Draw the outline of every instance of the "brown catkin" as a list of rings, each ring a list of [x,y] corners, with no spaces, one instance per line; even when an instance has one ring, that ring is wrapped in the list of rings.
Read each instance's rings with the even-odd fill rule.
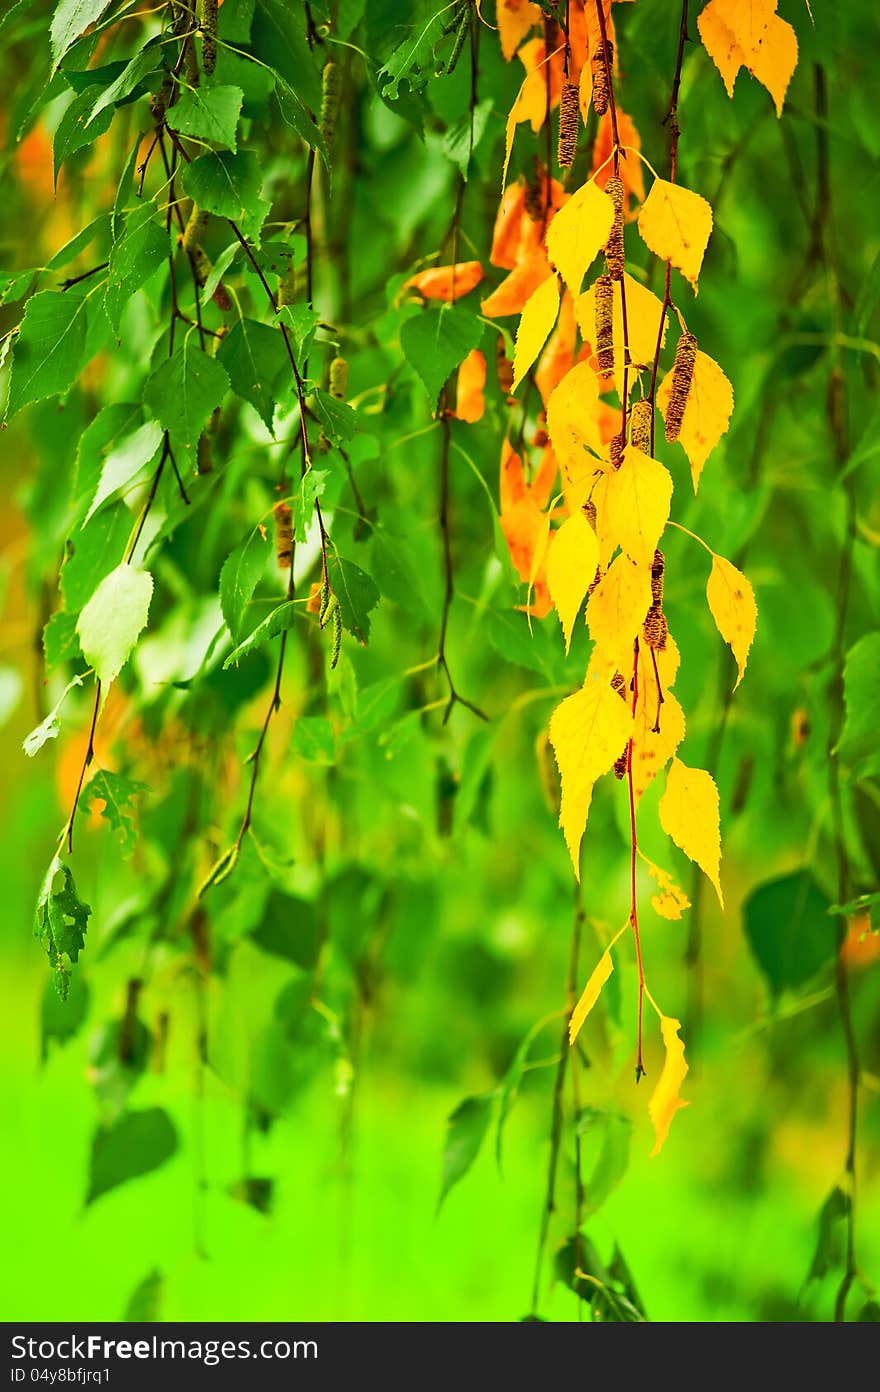
[[[319,123],[319,130],[325,145],[329,151],[333,142],[339,110],[340,92],[340,78],[338,64],[331,59],[325,64],[322,74],[322,96]]]
[[[655,604],[651,608],[646,617],[643,627],[643,636],[646,643],[650,648],[661,651],[665,649],[668,633],[667,623],[661,607]]]
[[[593,580],[588,588],[588,595],[591,596],[603,577],[603,572],[601,566],[597,566],[596,572]]]
[[[628,746],[618,757],[613,767],[614,775],[618,780],[622,780],[626,777],[628,770]]]
[[[630,413],[630,444],[647,454],[651,453],[651,424],[653,416],[653,404],[648,400],[639,400],[633,406]]]
[[[605,248],[606,269],[613,280],[622,280],[624,272],[625,260],[623,229],[623,219],[625,195],[623,182],[618,176],[612,175],[606,182],[605,191],[612,200],[614,207],[614,220],[609,238]]]
[[[574,161],[579,127],[579,90],[577,84],[567,81],[563,85],[560,102],[558,149],[558,163],[561,168],[570,168]]]
[[[596,280],[594,301],[595,311],[595,344],[597,369],[601,375],[607,375],[613,372],[614,364],[613,323],[613,284],[610,275],[602,275]]]
[[[600,117],[604,115],[608,108],[609,96],[607,72],[602,42],[593,54],[591,59],[592,77],[592,100],[595,112]],[[610,44],[605,44],[608,55],[608,67],[611,63],[612,48]]]
[[[663,599],[663,581],[665,566],[665,559],[664,554],[658,547],[655,551],[651,569],[651,579],[652,601],[654,606],[661,606]]]
[[[500,390],[509,397],[512,391],[514,374],[513,363],[506,355],[503,337],[498,338],[496,361],[498,379]]]
[[[221,281],[217,285],[213,293],[212,298],[214,303],[222,312],[227,313],[231,311],[233,307],[232,299],[229,292]]]
[[[289,569],[292,561],[293,551],[293,536],[292,513],[290,506],[285,501],[279,501],[274,505],[273,514],[275,530],[276,554],[279,569]]]
[[[196,243],[189,248],[189,256],[195,280],[200,288],[206,284],[212,268],[212,263],[200,245]]]
[[[609,456],[611,464],[615,470],[619,470],[623,461],[623,454],[625,446],[625,438],[622,432],[612,437],[609,443]]]
[[[587,499],[582,508],[583,514],[594,532],[597,530],[597,511],[596,506],[592,499]]]
[[[611,680],[611,686],[623,700],[626,700],[626,681],[622,673],[617,670]]]
[[[210,75],[215,71],[217,56],[218,7],[218,0],[200,0],[199,11],[200,24],[202,32],[202,65],[206,75]]]
[[[524,196],[524,207],[532,222],[540,222],[544,220],[546,199],[545,188],[545,181],[542,177],[527,184]]]
[[[697,338],[685,329],[678,340],[672,373],[671,387],[667,405],[665,425],[665,437],[668,442],[672,443],[678,440],[692,382],[697,350]]]
[[[331,396],[339,401],[345,401],[348,387],[348,362],[343,356],[335,356],[329,365],[329,391]]]

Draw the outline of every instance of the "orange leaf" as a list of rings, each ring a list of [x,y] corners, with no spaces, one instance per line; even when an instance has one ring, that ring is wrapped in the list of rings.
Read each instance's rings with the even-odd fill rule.
[[[638,221],[639,232],[649,249],[662,260],[671,262],[695,288],[713,224],[712,206],[701,196],[681,186],[658,178],[654,182],[639,214]]]
[[[665,1061],[659,1080],[649,1103],[649,1114],[655,1131],[655,1143],[650,1155],[657,1156],[666,1140],[671,1123],[677,1111],[689,1104],[681,1099],[679,1094],[688,1070],[685,1055],[684,1043],[679,1034],[682,1025],[678,1020],[661,1015],[660,1020],[661,1030],[665,1051]]]
[[[483,268],[478,260],[450,265],[430,268],[417,274],[406,281],[403,289],[413,288],[426,300],[440,300],[448,302],[457,300],[471,291],[483,279]]]
[[[610,158],[614,147],[614,135],[610,109],[600,120],[593,148],[592,168],[597,186],[604,190],[608,179],[614,172]],[[624,207],[628,210],[630,197],[640,204],[645,196],[642,164],[637,154],[621,151],[619,166],[619,174],[624,186]],[[641,150],[640,135],[632,119],[618,104],[616,110],[620,144],[635,150]]]
[[[503,317],[514,314],[521,313],[526,303],[534,291],[552,272],[546,257],[541,251],[537,251],[515,268],[506,278],[481,304],[482,312],[489,317]]]
[[[755,635],[757,622],[757,607],[752,586],[746,577],[730,562],[718,555],[713,555],[712,568],[706,590],[709,607],[721,637],[731,648],[738,665],[738,677],[734,689],[738,686],[744,675],[749,651]]]
[[[557,326],[547,342],[534,374],[534,379],[545,407],[552,392],[574,365],[577,336],[577,325],[574,312],[574,303],[571,294],[566,289],[562,298]]]
[[[487,373],[485,354],[478,350],[472,350],[461,364],[458,371],[456,396],[455,417],[463,421],[472,423],[481,419],[484,413],[485,405],[484,391]]]
[[[720,827],[718,790],[709,772],[688,767],[675,757],[667,774],[666,787],[659,804],[659,818],[663,830],[688,857],[701,868],[714,886],[722,909],[724,905],[720,881]]]

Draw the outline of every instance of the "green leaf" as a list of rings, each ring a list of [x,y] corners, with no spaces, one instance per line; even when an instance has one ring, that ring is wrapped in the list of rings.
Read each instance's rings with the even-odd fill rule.
[[[751,893],[744,906],[745,930],[753,955],[765,976],[774,997],[786,990],[796,990],[811,981],[821,969],[834,961],[836,950],[836,935],[833,922],[828,913],[829,903],[817,886],[809,871],[803,870],[763,883]]]
[[[167,124],[181,135],[195,137],[221,145],[235,151],[237,147],[236,136],[243,97],[242,88],[232,85],[220,85],[208,88],[201,87],[187,89],[167,114]]]
[[[275,92],[279,109],[283,119],[303,141],[319,153],[325,166],[329,169],[329,155],[323,138],[319,129],[294,89],[280,74],[275,73]]]
[[[257,0],[251,31],[251,46],[254,53],[276,73],[280,73],[287,83],[299,96],[304,104],[315,113],[321,108],[321,85],[314,57],[306,37],[305,16],[301,7],[289,5],[288,0]]]
[[[262,621],[229,655],[223,663],[224,670],[239,663],[241,658],[263,646],[273,638],[290,628],[296,620],[298,607],[295,601],[284,601],[273,609]]]
[[[149,1173],[170,1159],[178,1150],[178,1136],[166,1112],[158,1107],[142,1111],[128,1112],[96,1132],[92,1146],[87,1204],[126,1181]]]
[[[594,1166],[584,1185],[584,1215],[588,1216],[598,1211],[625,1175],[629,1162],[631,1123],[628,1117],[619,1113],[586,1108],[577,1120],[579,1134],[587,1135],[598,1128],[601,1134],[600,1149]]]
[[[44,1064],[49,1056],[51,1043],[64,1044],[78,1032],[87,1017],[89,1005],[89,990],[87,984],[78,975],[71,980],[65,999],[61,999],[51,977],[46,983],[40,1006],[41,1060]]]
[[[101,17],[109,5],[110,0],[60,0],[55,9],[50,29],[51,48],[54,65],[58,66],[65,54],[75,41],[93,24]]]
[[[73,688],[82,685],[82,679],[79,675],[75,675],[68,684],[52,711],[25,737],[22,748],[28,757],[33,758],[48,741],[57,737],[60,732],[60,724],[59,713],[68,695]]]
[[[228,245],[215,260],[200,295],[202,305],[206,305],[210,301],[227,271],[241,249],[240,243],[236,240]]]
[[[113,118],[113,110],[106,109],[93,118],[92,111],[96,98],[96,88],[92,86],[76,94],[62,115],[53,135],[53,178],[56,189],[60,170],[64,162],[79,150],[87,146],[108,130]]]
[[[91,908],[78,898],[74,878],[69,866],[56,855],[50,865],[39,892],[36,908],[34,930],[48,956],[54,972],[57,993],[63,1001],[68,998],[69,974],[63,958],[67,957],[71,963],[77,963],[80,951],[85,948],[85,939]]]
[[[100,583],[121,561],[131,534],[132,518],[125,505],[118,504],[99,511],[84,528],[75,533],[69,544],[72,549],[65,560],[61,573],[61,586],[64,593],[66,609],[71,613],[77,613],[89,599]]]
[[[109,499],[117,495],[135,480],[155,457],[162,445],[164,433],[160,425],[152,420],[146,422],[107,454],[97,487],[83,524],[86,525],[97,510]]]
[[[322,923],[313,903],[273,890],[268,898],[261,922],[251,935],[252,940],[264,951],[292,962],[306,970],[313,968],[317,962],[322,940]]]
[[[299,361],[308,356],[314,339],[315,330],[320,320],[320,313],[310,305],[303,303],[292,305],[286,305],[281,308],[278,315],[279,320],[285,324],[290,333],[295,355]]]
[[[847,1219],[850,1211],[850,1201],[848,1196],[840,1187],[834,1187],[819,1212],[818,1223],[817,1244],[807,1277],[807,1282],[823,1279],[833,1267],[840,1266],[843,1260],[843,1246],[838,1226]]]
[[[154,1268],[139,1282],[130,1295],[122,1318],[124,1322],[133,1323],[158,1322],[160,1318],[161,1303],[164,1287],[164,1277],[158,1269]]]
[[[85,659],[94,669],[105,692],[127,661],[147,621],[153,589],[153,579],[150,573],[123,563],[105,577],[81,612],[76,626]]]
[[[238,643],[243,636],[245,615],[255,589],[264,572],[270,549],[260,530],[256,528],[244,542],[229,555],[221,570],[219,586],[221,610],[234,642]]]
[[[81,659],[82,655],[76,630],[76,615],[60,610],[53,614],[44,627],[42,640],[47,669],[51,669],[64,663]]]
[[[294,751],[307,761],[328,766],[334,765],[337,761],[336,737],[332,723],[329,719],[319,716],[300,716],[295,725],[292,743]]]
[[[847,653],[844,668],[844,694],[846,709],[846,720],[836,755],[850,766],[856,766],[861,775],[877,772],[880,767],[880,630],[864,635]]]
[[[263,171],[257,156],[252,150],[235,153],[220,151],[204,154],[185,167],[181,181],[186,194],[205,210],[240,223],[245,234],[256,237],[271,205],[261,198]]]
[[[393,46],[378,75],[378,84],[384,100],[396,101],[408,91],[419,91],[435,73],[434,47],[443,36],[443,30],[449,18],[448,9],[429,0],[416,0],[415,4],[409,8],[405,26],[398,8],[392,8],[392,15],[401,21],[393,26],[389,39]]]
[[[99,770],[90,780],[83,791],[80,801],[80,807],[85,812],[90,812],[96,802],[103,803],[101,814],[119,834],[122,851],[127,855],[134,849],[135,839],[134,804],[139,794],[145,790],[145,785],[116,772]]]
[[[77,287],[69,292],[41,291],[28,301],[19,333],[15,342],[13,366],[7,414],[9,420],[25,405],[68,391],[88,361],[88,293],[85,288]]]
[[[28,294],[35,279],[40,273],[39,268],[29,268],[24,270],[0,275],[0,306],[16,302]]]
[[[353,562],[334,554],[330,558],[328,568],[331,587],[339,602],[342,621],[345,628],[362,643],[366,643],[370,630],[369,612],[378,604],[381,595],[372,578]]]
[[[427,391],[432,410],[436,408],[440,391],[452,372],[479,343],[483,332],[483,325],[477,316],[456,306],[445,304],[437,308],[431,307],[406,320],[400,330],[401,347],[408,361],[418,374]]]
[[[112,217],[107,213],[102,213],[67,242],[54,254],[46,264],[47,269],[52,270],[65,267],[97,240],[104,246],[109,238]]]
[[[485,132],[489,116],[494,109],[494,103],[490,98],[478,103],[473,112],[473,135],[471,135],[471,113],[464,113],[445,133],[441,141],[444,154],[457,166],[463,179],[468,180],[470,157],[479,144]]]
[[[449,1116],[443,1154],[443,1174],[438,1209],[443,1203],[450,1190],[463,1178],[477,1158],[489,1125],[495,1100],[494,1092],[465,1098]]]
[[[308,529],[314,518],[315,501],[323,494],[327,476],[326,472],[312,468],[303,476],[298,490],[292,497],[292,522],[295,540],[303,544],[307,539]]]
[[[317,389],[313,392],[312,405],[314,413],[319,420],[326,435],[333,442],[348,442],[360,430],[360,422],[355,410],[343,402],[339,401],[323,390]]]
[[[114,242],[110,256],[104,299],[104,308],[114,332],[119,333],[121,315],[130,298],[167,262],[171,249],[168,234],[151,203],[126,215],[121,233]]]
[[[229,378],[222,365],[199,348],[195,335],[189,335],[180,347],[153,372],[144,389],[144,401],[163,427],[168,431],[179,468],[194,466],[199,438],[209,417],[222,400],[229,386]]]
[[[223,339],[217,353],[217,359],[227,370],[232,390],[238,395],[253,405],[268,428],[272,431],[276,397],[275,382],[290,372],[289,360],[280,330],[250,319],[240,319]]]
[[[122,102],[132,94],[145,77],[163,67],[163,52],[159,39],[152,39],[133,57],[110,85],[106,87],[96,101],[92,110],[92,121],[108,106]]]

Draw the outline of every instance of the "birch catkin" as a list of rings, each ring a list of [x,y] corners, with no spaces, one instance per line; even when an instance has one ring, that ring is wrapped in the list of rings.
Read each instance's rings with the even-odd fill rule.
[[[651,441],[650,436],[653,413],[653,404],[647,400],[640,400],[633,405],[630,415],[630,444],[647,454],[651,453]]]
[[[605,57],[601,43],[593,54],[591,59],[592,77],[592,100],[595,112],[600,117],[604,115],[608,108],[609,97],[608,80]],[[610,66],[612,49],[610,44],[603,45],[608,55],[608,66]]]
[[[697,340],[693,334],[686,330],[681,335],[678,342],[673,366],[670,393],[667,406],[665,425],[665,437],[668,442],[672,443],[678,440],[692,382],[697,350]]]
[[[331,59],[325,64],[322,74],[322,96],[319,123],[320,134],[328,150],[332,145],[338,117],[340,93],[340,78],[338,64]]]
[[[566,80],[562,89],[560,105],[558,149],[558,163],[561,168],[570,168],[574,161],[579,125],[579,91],[577,85]]]
[[[202,32],[202,65],[206,75],[211,75],[215,71],[217,56],[218,7],[218,0],[200,0],[199,11],[200,24]]]
[[[613,282],[608,274],[598,277],[595,286],[595,344],[597,369],[603,376],[612,373],[614,368],[613,323]]]
[[[623,181],[617,175],[613,175],[606,181],[605,192],[612,200],[614,207],[614,220],[609,238],[605,248],[606,269],[613,280],[622,280],[624,272],[625,262],[623,231],[623,215],[625,196]]]
[[[282,500],[275,504],[273,511],[276,545],[276,556],[279,569],[285,570],[290,568],[293,554],[293,537],[292,514],[290,506]]]

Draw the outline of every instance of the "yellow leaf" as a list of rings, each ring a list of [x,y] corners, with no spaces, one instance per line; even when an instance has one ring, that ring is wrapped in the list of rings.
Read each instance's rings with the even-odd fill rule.
[[[607,243],[614,219],[614,206],[610,197],[598,188],[594,181],[587,181],[555,216],[548,230],[546,241],[548,254],[574,295],[579,292],[584,274],[598,253]]]
[[[629,925],[628,920],[603,953],[588,981],[572,1013],[569,1023],[569,1043],[573,1046],[584,1023],[597,1001],[603,987],[613,972],[613,962],[611,956],[611,949]]]
[[[599,461],[588,454],[587,449],[599,455],[604,449],[599,428],[599,384],[589,362],[581,362],[574,366],[552,392],[547,405],[547,427],[561,470],[569,483],[577,483],[588,474],[592,475],[599,466]]]
[[[522,40],[532,27],[541,21],[541,11],[538,5],[527,0],[499,0],[496,9],[496,17],[503,56],[506,61],[510,61],[514,55]]]
[[[658,883],[658,892],[652,895],[651,903],[658,915],[668,920],[680,920],[684,911],[691,906],[689,900],[670,874],[655,864],[640,852],[650,875]]]
[[[668,520],[673,489],[672,477],[660,462],[630,444],[624,451],[620,468],[605,475],[597,487],[594,497],[596,503],[599,534],[599,563],[605,566],[618,545],[636,564],[650,566],[659,540]]]
[[[649,1103],[649,1114],[655,1131],[655,1142],[651,1155],[656,1157],[666,1140],[671,1123],[677,1111],[689,1104],[681,1099],[679,1094],[688,1070],[684,1054],[684,1043],[678,1034],[682,1026],[678,1020],[661,1015],[660,1020],[661,1030],[665,1051],[665,1061],[659,1080]]]
[[[717,788],[710,774],[703,770],[689,768],[675,757],[667,774],[666,787],[659,804],[659,818],[663,830],[688,857],[701,868],[714,886],[723,910],[723,898],[720,882],[720,832],[719,799]]]
[[[559,705],[551,716],[549,731],[561,777],[562,794],[559,822],[569,850],[576,877],[579,878],[579,852],[595,781],[611,768],[629,739],[632,721],[628,706],[611,685],[612,672],[608,665],[594,657],[590,664],[583,686]]]
[[[564,522],[554,536],[547,561],[547,580],[550,592],[563,628],[567,653],[569,648],[574,624],[588,588],[594,579],[598,561],[598,543],[596,534],[579,509]]]
[[[516,335],[512,392],[516,390],[540,352],[555,323],[559,307],[560,293],[558,278],[551,274],[533,292],[524,306]]]
[[[785,96],[798,61],[798,46],[796,34],[791,25],[780,17],[774,14],[760,43],[758,51],[753,58],[747,56],[746,65],[757,80],[767,89],[774,101],[777,117],[781,117]]]
[[[732,98],[737,75],[744,64],[744,56],[735,36],[722,17],[716,2],[712,0],[699,14],[697,24],[701,39],[706,50],[722,77],[728,96]]]
[[[734,402],[732,386],[718,364],[703,352],[697,351],[692,381],[688,395],[679,435],[679,440],[689,459],[695,494],[698,488],[703,467],[709,455],[728,428]],[[657,404],[665,420],[672,382],[671,370],[664,378],[657,392]]]
[[[696,287],[703,258],[712,228],[713,220],[711,205],[701,196],[683,187],[658,178],[654,182],[639,213],[638,222],[639,231],[648,248],[662,260],[669,261]]]
[[[622,282],[626,299],[630,362],[638,368],[653,365],[661,319],[662,305],[660,299],[638,281],[625,274]],[[612,315],[612,337],[614,357],[614,377],[618,396],[622,395],[622,377],[624,361],[624,340],[621,295],[615,288]],[[596,334],[595,313],[595,286],[592,285],[576,299],[575,306],[576,318],[584,340],[594,347]],[[666,319],[664,315],[662,344],[666,336]]]
[[[731,648],[738,665],[738,677],[734,689],[738,686],[744,674],[749,651],[755,635],[757,622],[757,608],[753,589],[749,581],[731,562],[715,554],[706,592],[711,613],[721,636]]]
[[[686,726],[684,712],[676,697],[664,687],[662,703],[659,707],[659,732],[653,729],[658,722],[658,689],[648,647],[640,646],[639,686],[634,719],[632,756],[633,790],[637,801],[674,754],[685,737]]]
[[[633,644],[641,629],[652,600],[649,567],[637,567],[624,555],[618,555],[590,597],[587,607],[587,621],[591,636],[609,663],[613,663],[628,680],[633,669]]]

